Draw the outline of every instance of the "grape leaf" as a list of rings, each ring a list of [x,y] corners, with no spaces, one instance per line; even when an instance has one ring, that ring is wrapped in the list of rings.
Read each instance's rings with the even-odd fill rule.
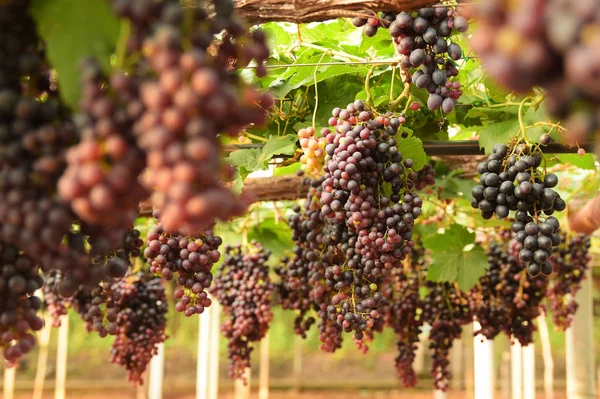
[[[263,244],[264,248],[271,251],[272,255],[270,256],[269,263],[274,265],[279,263],[281,258],[287,251],[291,251],[294,247],[295,243],[292,239],[292,233],[290,227],[283,221],[276,222],[274,218],[260,219],[260,223],[256,224],[248,233],[248,240],[255,240]]]
[[[258,161],[261,155],[261,150],[256,148],[250,149],[242,149],[232,152],[229,156],[227,160],[230,164],[239,168],[241,173],[242,169],[246,172],[251,172],[264,169],[262,164]]]
[[[423,148],[423,143],[419,138],[415,137],[408,137],[408,138],[397,140],[399,141],[397,145],[399,152],[403,155],[403,159],[407,159],[409,158],[413,160],[413,169],[418,171],[424,167],[427,162],[427,157],[425,152]]]
[[[273,170],[273,176],[279,176],[295,174],[297,172],[301,169],[301,164],[300,162],[296,162],[292,164],[291,165],[278,167]]]
[[[86,57],[95,57],[104,71],[108,71],[110,57],[114,50],[119,32],[119,22],[112,11],[109,3],[104,0],[34,0],[30,9],[31,13],[37,24],[37,28],[40,35],[45,41],[47,54],[52,66],[56,70],[60,84],[60,93],[67,104],[74,108],[77,106],[80,94],[80,83],[79,62]]]
[[[296,149],[296,142],[298,139],[298,135],[287,135],[283,136],[270,136],[268,140],[265,144],[257,161],[261,163],[266,167],[266,163],[275,155],[293,155]]]
[[[575,154],[562,154],[553,156],[553,159],[559,163],[572,165],[581,169],[592,170],[596,170],[595,160],[593,154],[586,154],[582,156]],[[551,161],[552,162],[548,162],[546,166],[550,166],[555,163]]]
[[[453,224],[442,234],[438,234],[426,237],[423,240],[425,248],[430,251],[431,260],[427,278],[432,281],[439,282],[451,282],[456,281],[462,291],[466,291],[473,287],[484,273],[488,266],[487,256],[485,250],[480,246],[475,243],[475,233],[471,233],[464,227],[457,224]]]

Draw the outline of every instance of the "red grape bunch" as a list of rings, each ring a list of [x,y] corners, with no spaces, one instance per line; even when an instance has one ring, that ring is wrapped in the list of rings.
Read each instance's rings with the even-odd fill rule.
[[[388,323],[397,335],[397,346],[398,354],[395,359],[395,366],[399,377],[404,387],[414,387],[418,381],[413,365],[423,322],[421,314],[423,309],[423,302],[420,296],[420,289],[422,285],[421,271],[424,263],[424,250],[423,246],[418,246],[410,253],[407,270],[399,271],[395,273],[392,287],[394,298],[391,303]]]
[[[167,231],[180,231],[192,236],[200,235],[214,224],[215,220],[226,220],[245,211],[248,202],[245,197],[240,198],[225,185],[223,180],[231,176],[230,166],[221,164],[221,147],[218,136],[224,134],[235,136],[246,126],[251,124],[260,125],[266,121],[266,110],[273,104],[269,93],[260,93],[252,86],[247,85],[231,70],[231,65],[245,64],[254,59],[260,66],[269,55],[264,34],[261,30],[250,31],[222,7],[216,7],[223,12],[210,21],[202,8],[190,9],[191,22],[184,26],[180,2],[163,2],[164,9],[145,1],[142,8],[145,18],[135,13],[138,8],[117,8],[127,17],[132,16],[132,22],[151,19],[156,15],[162,16],[148,31],[143,44],[144,61],[140,66],[139,74],[144,76],[139,92],[142,106],[141,116],[134,127],[140,147],[146,151],[147,170],[142,179],[146,187],[153,191],[152,199],[155,206],[161,209],[161,222]],[[186,26],[193,27],[187,34],[190,40],[183,40],[183,31]],[[135,31],[146,31],[143,26]]]
[[[103,76],[98,65],[94,61],[88,60],[82,66],[83,90],[79,113],[75,118],[82,137],[80,143],[70,149],[67,154],[67,167],[58,183],[58,191],[62,198],[70,202],[72,208],[81,220],[109,228],[130,229],[137,215],[138,203],[148,196],[139,179],[139,175],[145,167],[145,154],[137,145],[132,129],[134,123],[141,115],[140,106],[128,106],[135,103],[135,99],[138,94],[137,85],[133,77],[118,73],[112,76],[110,82]]]
[[[375,34],[378,26],[387,27],[393,39],[398,53],[402,55],[400,65],[407,69],[417,69],[412,75],[412,81],[415,86],[422,89],[426,89],[429,94],[427,105],[430,110],[435,111],[441,108],[443,112],[451,112],[454,108],[455,103],[462,94],[459,82],[451,80],[458,75],[458,71],[456,61],[462,58],[463,52],[459,44],[452,41],[450,37],[457,32],[466,32],[469,27],[468,20],[449,6],[422,8],[412,13],[402,12],[397,14],[389,13],[382,13],[381,18],[372,17],[367,19],[357,18],[353,19],[354,26],[360,26],[365,25],[365,35],[370,36]]]
[[[247,249],[242,249],[241,244],[234,247],[226,246],[224,259],[215,277],[215,283],[211,291],[222,306],[226,318],[221,327],[222,334],[228,339],[228,351],[230,362],[230,377],[237,379],[244,379],[244,370],[250,366],[250,357],[252,350],[252,343],[260,341],[266,334],[273,317],[271,309],[271,297],[274,287],[269,275],[269,268],[266,264],[270,255],[258,242],[252,242]]]
[[[515,211],[514,216],[515,220],[511,228],[516,240],[524,246],[518,256],[521,261],[528,263],[527,271],[533,276],[541,274],[548,275],[552,273],[552,266],[548,261],[552,253],[552,248],[560,244],[559,221],[552,215],[556,211],[564,211],[567,204],[554,189],[558,183],[557,175],[546,172],[543,154],[537,149],[524,144],[516,144],[509,146],[502,144],[496,144],[486,162],[480,163],[477,168],[480,175],[480,184],[472,189],[472,207],[480,210],[483,218],[490,219],[494,214],[501,219],[506,219],[511,211]]]
[[[372,112],[366,109],[363,101],[357,100],[345,109],[334,108],[330,124],[334,131],[327,135],[325,174],[320,198],[321,210],[327,226],[333,230],[323,239],[326,245],[336,245],[339,252],[347,256],[343,264],[335,264],[326,270],[326,284],[338,292],[332,297],[328,312],[338,320],[347,331],[355,331],[355,337],[360,340],[364,331],[371,328],[380,315],[377,309],[379,302],[384,299],[380,289],[381,284],[394,268],[399,267],[413,247],[412,232],[416,218],[420,216],[423,202],[416,192],[418,174],[413,168],[413,159],[404,158],[398,147],[405,133],[401,131],[399,119],[391,115],[375,117]]]
[[[116,299],[115,304],[117,311],[115,339],[112,346],[110,362],[122,365],[128,372],[128,379],[137,384],[143,383],[142,377],[153,356],[157,354],[157,345],[165,341],[167,337],[165,331],[168,306],[165,289],[161,280],[146,273],[138,273],[129,275],[112,286]]]
[[[451,376],[449,368],[449,357],[453,342],[462,335],[462,326],[471,323],[474,318],[468,301],[452,283],[437,283],[427,282],[425,286],[430,290],[423,300],[423,321],[430,325],[429,346],[433,354],[431,370],[435,389],[444,391],[448,389]]]
[[[176,310],[183,313],[188,317],[194,314],[201,314],[211,303],[207,291],[213,280],[211,270],[214,264],[219,260],[221,255],[218,249],[222,242],[221,238],[213,235],[210,231],[196,237],[187,237],[180,233],[166,231],[160,223],[148,233],[147,244],[144,254],[150,267],[150,272],[168,281],[175,279],[177,286],[173,294],[177,300]]]
[[[482,328],[474,333],[484,335],[487,339],[492,339],[501,332],[516,339],[525,347],[533,342],[533,335],[536,330],[534,322],[541,312],[540,305],[545,295],[548,284],[548,278],[535,278],[526,273],[527,265],[517,257],[523,245],[515,240],[510,240],[510,232],[503,232],[498,241],[492,241],[488,251],[489,268],[480,280],[480,284],[470,291],[471,307]]]
[[[21,356],[30,352],[36,342],[35,331],[39,331],[44,325],[44,321],[37,313],[42,304],[40,298],[34,295],[35,291],[42,287],[43,280],[39,273],[39,267],[31,258],[19,253],[18,249],[0,242],[0,349],[3,353],[3,357],[10,366],[15,364]]]
[[[591,257],[588,252],[591,245],[590,238],[582,234],[571,237],[562,233],[562,243],[550,259],[550,263],[554,266],[556,273],[549,284],[546,296],[553,314],[553,320],[556,327],[561,330],[566,330],[570,325],[578,307],[575,296],[581,287],[581,283],[585,279]]]

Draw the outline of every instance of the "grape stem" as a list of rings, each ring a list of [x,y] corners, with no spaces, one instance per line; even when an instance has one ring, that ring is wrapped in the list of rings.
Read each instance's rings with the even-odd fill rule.
[[[316,132],[316,118],[318,107],[319,98],[318,97],[318,85],[317,74],[319,67],[320,66],[316,66],[313,73],[315,90],[315,105],[313,113],[312,122],[312,126],[314,131]],[[324,56],[328,54],[328,52],[324,52],[319,60],[319,63],[323,60]]]
[[[131,32],[131,25],[128,19],[124,18],[121,22],[119,35],[117,43],[116,52],[116,61],[115,65],[118,70],[122,70],[124,65],[127,51],[127,46],[128,42]]]
[[[400,66],[400,71],[403,83],[404,83],[404,88],[400,95],[393,101],[390,104],[390,109],[393,110],[397,108],[399,104],[402,100],[410,95],[410,90],[411,86],[408,74],[405,68],[401,67]]]
[[[263,137],[258,136],[248,132],[245,132],[245,136],[246,136],[249,138],[259,141],[267,143],[268,141],[269,140]]]
[[[373,106],[372,97],[370,89],[370,80],[373,74],[376,67],[377,66],[371,66],[371,67],[367,73],[365,79],[365,87],[366,97],[365,102],[368,106],[372,107]]]
[[[314,49],[337,57],[360,62],[365,62],[367,60],[347,53],[326,48],[326,47],[321,46],[310,43],[302,42],[304,41],[299,40],[298,46],[300,46]]]

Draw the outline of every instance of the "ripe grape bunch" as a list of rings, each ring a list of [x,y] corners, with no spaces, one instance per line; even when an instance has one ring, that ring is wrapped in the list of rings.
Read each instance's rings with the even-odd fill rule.
[[[333,130],[327,137],[325,173],[320,198],[321,208],[327,227],[331,232],[324,237],[323,242],[328,246],[337,246],[338,251],[347,256],[343,263],[334,264],[326,270],[326,285],[334,288],[338,293],[331,298],[331,304],[328,308],[329,317],[335,317],[346,331],[355,331],[355,338],[360,340],[366,330],[372,328],[379,315],[377,308],[383,297],[380,288],[381,282],[394,268],[399,267],[414,245],[412,230],[416,219],[421,213],[422,200],[415,191],[420,182],[412,159],[404,158],[398,146],[407,133],[400,128],[400,120],[392,115],[376,116],[366,108],[362,101],[358,100],[343,109],[335,108],[329,123]]]
[[[180,233],[166,231],[161,224],[157,224],[148,234],[147,242],[148,246],[143,252],[150,267],[150,272],[169,281],[176,277],[177,287],[173,293],[177,301],[175,309],[189,317],[195,314],[200,314],[212,304],[207,291],[211,284],[213,279],[211,271],[213,265],[219,260],[221,255],[218,249],[222,242],[221,238],[213,235],[210,231],[196,237],[187,237]]]
[[[81,220],[111,228],[129,229],[137,216],[138,203],[148,195],[138,178],[145,166],[145,154],[137,145],[131,126],[140,115],[139,107],[128,107],[137,97],[137,87],[133,77],[120,73],[113,74],[109,83],[102,74],[100,68],[94,60],[87,60],[82,64],[83,91],[80,103],[80,113],[75,117],[82,139],[80,143],[70,149],[67,154],[68,166],[58,182],[59,195],[68,202]]]
[[[35,331],[39,331],[44,325],[44,321],[37,313],[42,304],[40,298],[34,295],[35,291],[42,287],[43,280],[39,273],[39,267],[28,257],[19,253],[18,249],[0,242],[0,349],[3,353],[3,357],[9,366],[16,364],[20,357],[30,352],[36,342]]]
[[[228,340],[228,355],[231,363],[229,374],[233,379],[244,379],[244,372],[246,368],[250,367],[251,343],[260,341],[266,334],[273,316],[271,309],[271,297],[274,287],[269,275],[269,268],[266,264],[271,252],[266,250],[254,240],[246,250],[240,245],[233,247],[228,245],[225,250],[224,260],[215,277],[215,283],[211,292],[223,307],[226,319],[221,326],[221,331]]]
[[[591,244],[590,238],[582,234],[569,237],[565,234],[562,234],[562,243],[550,259],[551,263],[557,271],[548,288],[546,295],[552,311],[554,324],[561,330],[565,330],[570,326],[573,317],[578,307],[575,296],[581,287],[581,283],[585,278],[591,257],[588,252]]]
[[[548,275],[552,274],[552,266],[548,261],[554,247],[560,244],[559,221],[551,215],[556,211],[563,211],[567,204],[553,188],[557,186],[559,180],[555,174],[545,172],[543,155],[538,148],[521,143],[509,146],[502,144],[495,145],[487,161],[479,164],[477,169],[480,174],[480,184],[472,189],[473,200],[471,206],[480,210],[483,218],[490,219],[494,214],[501,219],[506,219],[511,211],[515,211],[514,215],[515,221],[511,227],[516,239],[523,247],[519,254],[519,260],[528,263],[527,270],[534,277],[540,274]],[[542,141],[548,143],[548,137],[543,137]]]
[[[486,0],[480,2],[478,21],[479,29],[474,32],[471,42],[473,50],[481,57],[482,64],[490,76],[505,87],[518,92],[529,92],[533,87],[540,86],[546,89],[547,97],[545,101],[548,111],[565,123],[567,137],[573,142],[583,143],[587,135],[594,132],[600,124],[600,84],[597,76],[600,63],[598,44],[598,27],[600,17],[597,11],[598,4],[595,0],[575,1],[551,0],[546,1],[528,0],[513,2],[506,0]]]
[[[414,387],[417,382],[417,376],[413,365],[423,322],[421,315],[423,307],[423,302],[420,296],[421,280],[421,271],[424,261],[424,248],[420,246],[411,252],[407,270],[400,271],[395,273],[396,281],[392,288],[397,297],[391,301],[390,313],[388,322],[393,329],[397,336],[397,348],[398,354],[395,359],[395,365],[398,375],[404,387]]]
[[[429,340],[429,347],[433,354],[431,369],[435,389],[444,391],[448,389],[451,376],[449,365],[449,356],[454,340],[460,338],[462,331],[462,326],[472,323],[473,316],[468,301],[452,283],[437,283],[427,282],[425,286],[430,290],[423,300],[423,321],[431,325]]]
[[[541,312],[541,304],[545,296],[548,285],[548,279],[533,277],[526,272],[527,268],[526,263],[518,259],[518,255],[522,248],[522,244],[511,238],[510,232],[506,231],[499,235],[500,239],[492,241],[488,251],[488,258],[489,268],[484,276],[480,277],[480,284],[470,291],[471,307],[482,328],[474,334],[481,334],[490,339],[494,339],[500,332],[504,332],[508,337],[515,337],[524,347],[533,342],[533,335],[536,330],[534,322]]]
[[[231,168],[221,163],[221,146],[218,136],[224,134],[235,136],[248,124],[262,125],[266,120],[266,111],[272,104],[271,94],[258,92],[253,86],[245,84],[231,69],[231,65],[244,65],[254,59],[260,67],[269,54],[264,33],[260,30],[250,31],[231,14],[233,7],[230,1],[215,1],[216,18],[209,19],[206,11],[200,7],[189,9],[189,21],[184,21],[184,11],[178,1],[143,1],[139,7],[129,7],[123,2],[116,2],[118,12],[132,21],[136,35],[146,35],[141,49],[145,57],[137,72],[143,79],[139,87],[139,102],[133,100],[131,108],[141,115],[133,127],[140,147],[146,151],[147,170],[142,180],[146,187],[153,190],[152,199],[154,205],[161,210],[161,222],[167,231],[181,231],[187,235],[196,236],[211,228],[216,220],[226,220],[245,211],[249,201],[245,196],[239,197],[223,183],[225,179],[231,177]],[[156,15],[160,17],[148,26]]]
[[[397,14],[389,13],[382,13],[381,18],[373,17],[367,19],[354,17],[353,22],[355,26],[365,26],[364,31],[367,36],[374,35],[378,26],[387,27],[394,41],[397,51],[401,56],[400,66],[406,69],[418,68],[412,75],[412,81],[415,86],[422,89],[426,89],[429,94],[427,105],[430,110],[435,111],[441,108],[443,112],[451,112],[454,108],[455,103],[462,94],[459,82],[451,80],[458,75],[456,61],[462,58],[463,52],[461,46],[450,39],[451,35],[460,32],[467,32],[469,25],[467,19],[448,6],[423,8],[413,13],[402,12]]]
[[[153,356],[157,354],[159,344],[165,341],[167,337],[165,331],[168,306],[165,290],[161,279],[143,272],[129,275],[114,284],[112,288],[115,298],[115,304],[117,315],[115,322],[116,329],[115,336],[111,351],[111,362],[120,365],[128,370],[128,379],[137,384],[143,383],[142,377]]]

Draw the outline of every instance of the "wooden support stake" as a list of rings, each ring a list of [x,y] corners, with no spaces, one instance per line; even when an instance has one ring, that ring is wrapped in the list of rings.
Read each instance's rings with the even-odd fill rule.
[[[502,355],[500,374],[501,398],[504,399],[511,399],[511,390],[510,383],[511,367],[510,344],[510,339],[505,341],[504,349]]]
[[[208,308],[198,318],[199,322],[198,339],[198,358],[197,362],[196,395],[196,399],[209,399],[209,376],[210,372],[209,367],[210,352],[211,312]]]
[[[570,328],[566,332],[566,358],[567,380],[567,399],[589,399],[595,397],[595,370],[594,347],[593,288],[592,272],[591,268],[586,271],[586,279],[582,282],[582,286],[576,296],[576,300],[579,305],[577,312],[574,317]]]
[[[32,399],[42,399],[46,374],[48,358],[48,349],[52,328],[52,323],[50,315],[47,313],[44,319],[45,324],[42,330],[38,334],[38,341],[39,349],[34,384],[34,388],[32,396]]]
[[[244,372],[244,378],[246,383],[241,379],[237,379],[234,383],[235,399],[249,399],[251,391],[251,372],[250,368],[246,368]]]
[[[302,337],[295,335],[294,349],[293,366],[292,391],[297,394],[301,391],[302,378],[302,369],[303,363],[302,359],[303,355],[303,347],[304,343]]]
[[[433,397],[435,399],[448,399],[448,393],[440,390],[434,390]]]
[[[4,371],[3,396],[4,399],[14,399],[15,388],[16,372],[16,366],[11,368],[6,367]]]
[[[66,315],[61,316],[60,321],[61,325],[58,330],[58,339],[57,352],[55,386],[55,399],[65,399],[66,397],[67,360],[68,356],[69,321],[69,317],[67,313]]]
[[[474,399],[489,399],[494,397],[495,389],[494,355],[493,344],[493,340],[487,340],[483,335],[479,334],[473,338],[474,351]],[[479,322],[474,321],[474,329],[479,331],[480,327]]]
[[[473,324],[463,326],[463,353],[466,360],[464,367],[465,369],[464,374],[465,382],[464,380],[465,392],[465,399],[474,399],[474,387],[475,383],[474,368],[474,346],[473,337],[474,333]]]
[[[267,333],[260,343],[260,351],[259,374],[259,399],[268,399],[269,395],[269,374],[270,370],[269,366],[269,355],[270,337],[268,333]]]
[[[541,341],[544,366],[544,385],[545,399],[554,399],[553,377],[554,365],[552,355],[551,345],[548,326],[546,319],[546,315],[542,312],[537,318]]]
[[[523,394],[523,399],[535,399],[536,397],[535,363],[535,347],[533,343],[532,343],[527,346],[522,348],[523,376],[522,374]]]
[[[158,351],[156,355],[151,359],[149,373],[148,382],[148,399],[162,399],[163,395],[164,364],[165,354],[164,347],[164,343],[158,344]]]
[[[463,344],[462,339],[458,339],[454,341],[450,354],[450,363],[452,379],[451,378],[450,384],[451,388],[457,390],[461,390],[464,384],[463,365]]]
[[[221,308],[219,302],[214,297],[210,297],[212,301],[210,309],[211,313],[210,341],[209,362],[209,399],[218,399],[219,371],[219,359],[220,351],[219,353],[220,325],[220,316]]]
[[[523,369],[522,352],[522,348],[519,342],[514,337],[512,338],[513,342],[511,348],[511,383],[512,399],[523,399]]]

